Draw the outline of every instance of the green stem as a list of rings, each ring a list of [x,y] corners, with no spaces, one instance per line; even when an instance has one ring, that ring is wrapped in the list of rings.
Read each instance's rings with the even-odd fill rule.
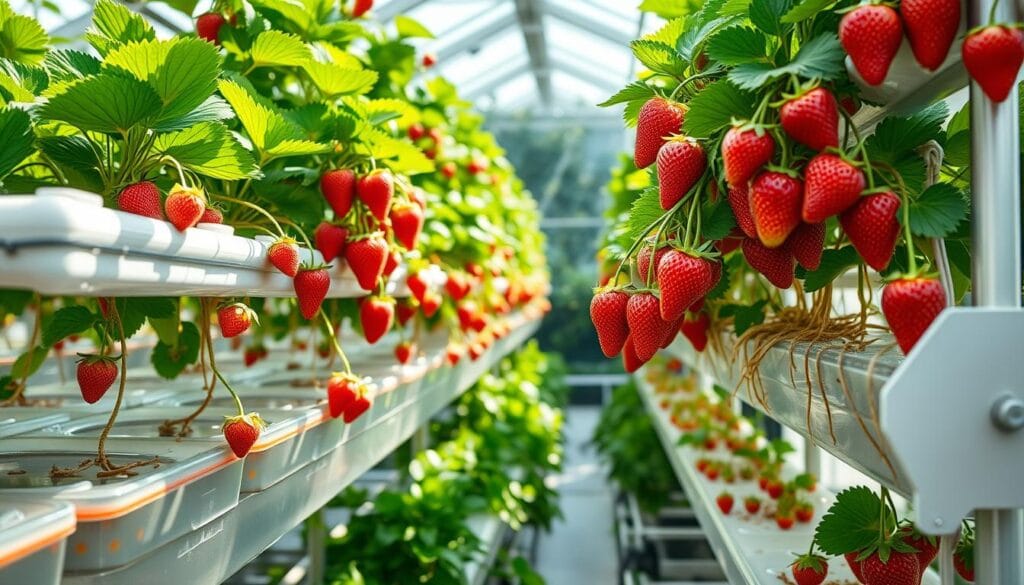
[[[235,403],[239,413],[239,416],[244,416],[245,412],[241,400],[228,381],[224,377],[215,365],[212,369],[215,375],[230,393]]]
[[[1000,0],[994,0],[990,8],[988,16],[988,25],[990,26],[995,23],[995,17],[996,11]]]
[[[283,230],[278,222],[271,214],[261,207],[250,202],[232,197],[220,195],[218,199],[245,206],[258,212],[268,218],[276,228],[280,237],[286,237]]]
[[[281,222],[296,230],[306,245],[308,249],[312,251],[314,248],[309,239],[301,227],[289,219],[285,218]]]
[[[346,373],[350,375],[352,374],[351,366],[335,335],[333,325],[321,306],[319,312],[326,326],[326,332],[336,352],[342,361],[345,368]]]

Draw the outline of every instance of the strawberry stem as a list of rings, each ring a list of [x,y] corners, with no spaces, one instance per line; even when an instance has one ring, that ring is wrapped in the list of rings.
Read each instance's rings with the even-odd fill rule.
[[[326,332],[337,354],[340,358],[345,368],[346,373],[351,375],[352,373],[351,367],[347,357],[341,347],[334,332],[334,327],[327,315],[321,306],[319,313],[323,320],[326,327]]]
[[[303,230],[294,222],[287,218],[283,218],[282,221],[284,224],[289,226],[296,230],[309,250],[311,251],[315,249],[307,236]]]
[[[285,237],[285,233],[276,219],[271,214],[261,207],[250,202],[240,199],[223,195],[219,195],[218,199],[233,203],[239,204],[254,210],[266,217],[270,220],[277,230],[279,237]]]
[[[123,400],[126,384],[127,362],[127,352],[124,327],[116,304],[116,299],[111,298],[109,304],[110,314],[118,330],[121,351],[120,362],[120,377],[117,396],[108,420],[101,433],[98,444],[97,457],[97,462],[103,471],[110,471],[114,468],[110,463],[105,452],[105,443],[116,420]]]

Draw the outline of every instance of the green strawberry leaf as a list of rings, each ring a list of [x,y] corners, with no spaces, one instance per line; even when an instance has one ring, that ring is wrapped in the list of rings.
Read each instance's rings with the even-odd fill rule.
[[[13,378],[18,380],[32,375],[41,367],[50,350],[50,346],[37,346],[19,356],[11,367],[10,374]]]
[[[766,57],[767,38],[762,32],[742,25],[722,29],[708,40],[707,49],[708,56],[713,60],[725,65],[732,66],[755,61],[764,61]]]
[[[5,4],[6,10],[0,12],[0,56],[20,63],[31,64],[38,64],[44,60],[50,39],[41,25],[34,19],[28,16],[13,13],[9,9],[9,5]]]
[[[19,314],[23,312],[28,304],[33,298],[33,293],[27,290],[13,289],[0,289],[0,316],[8,314]]]
[[[790,27],[782,21],[782,17],[792,8],[792,0],[752,0],[749,6],[749,19],[758,28],[768,34],[779,37],[784,36]]]
[[[675,47],[686,28],[686,19],[682,18],[673,18],[665,23],[661,28],[654,32],[642,36],[643,40],[648,40],[664,44],[670,47]]]
[[[74,50],[57,50],[48,52],[44,65],[53,82],[72,81],[86,76],[98,74],[102,63],[96,58],[86,53]]]
[[[664,215],[665,211],[661,208],[658,188],[655,185],[644,190],[632,203],[626,226],[626,238],[631,242],[645,236],[652,223],[656,221]]]
[[[714,288],[705,295],[705,300],[712,300],[724,297],[726,292],[730,286],[730,277],[733,270],[730,266],[730,262],[722,261],[722,267],[721,276]]]
[[[200,347],[200,332],[193,322],[182,322],[177,342],[173,344],[167,344],[162,339],[155,345],[151,354],[151,362],[156,372],[165,379],[174,379],[190,365],[195,363],[198,359]]]
[[[113,0],[98,0],[93,9],[93,28],[86,33],[86,38],[96,49],[103,56],[120,46],[129,43],[156,39],[155,31],[142,15]]]
[[[608,107],[612,105],[636,101],[645,102],[656,95],[654,88],[641,81],[635,81],[624,88],[597,106],[602,107]]]
[[[790,24],[800,22],[815,17],[835,4],[837,0],[803,0],[793,7],[780,18],[781,22]]]
[[[402,15],[397,15],[394,19],[398,36],[404,38],[421,38],[432,39],[436,37],[429,29],[418,21],[408,16]]]
[[[258,169],[250,153],[237,141],[224,124],[217,122],[202,122],[180,132],[160,135],[154,144],[154,149],[158,152],[171,156],[184,166],[198,173],[212,178],[228,180],[238,180],[255,176]]]
[[[177,307],[172,299],[168,298],[138,297],[130,298],[116,298],[116,305],[124,330],[126,339],[131,337],[140,330],[148,317],[165,318],[173,316],[177,311]],[[116,336],[116,327],[112,331]]]
[[[680,55],[684,61],[691,62],[695,59],[700,49],[715,32],[738,21],[736,17],[717,17],[706,21],[698,26],[692,26],[686,30],[680,38],[676,46]]]
[[[148,121],[161,110],[163,104],[159,96],[149,84],[135,78],[111,73],[101,73],[67,85],[38,110],[42,118],[67,123],[82,130],[106,133],[126,133],[129,128]]]
[[[298,36],[275,30],[269,30],[260,34],[254,40],[250,53],[253,63],[252,68],[278,66],[302,66],[311,61],[311,55],[309,49]]]
[[[660,17],[666,19],[685,16],[694,10],[693,2],[674,0],[643,0],[639,5],[638,9],[643,12],[650,12],[656,14]]]
[[[907,117],[888,117],[878,124],[872,136],[868,138],[865,144],[871,160],[894,164],[913,150],[931,140],[938,140],[942,134],[942,126],[948,116],[948,107],[942,102],[938,102]]]
[[[860,262],[860,258],[853,246],[844,246],[838,249],[827,249],[823,251],[821,262],[817,270],[811,271],[805,271],[802,267],[798,268],[798,277],[803,274],[805,292],[813,292],[821,289],[849,270]]]
[[[378,72],[371,70],[359,69],[326,63],[309,62],[304,65],[305,70],[313,82],[323,94],[329,97],[339,97],[345,95],[362,95],[371,90],[378,80]]]
[[[923,237],[936,238],[946,237],[954,232],[960,222],[966,220],[968,213],[968,204],[962,193],[955,187],[947,183],[936,183],[927,189],[917,197],[910,201],[909,213],[910,229],[915,235]]]
[[[630,46],[635,57],[646,67],[654,72],[678,78],[683,78],[688,64],[672,46],[658,41],[640,39],[631,42]]]
[[[815,538],[819,548],[826,554],[836,556],[861,550],[878,540],[880,515],[882,504],[881,500],[872,490],[865,486],[855,486],[838,493],[835,501],[819,523],[815,532]],[[890,525],[894,523],[891,511],[885,507],[886,524]]]
[[[728,202],[721,198],[715,203],[708,202],[702,206],[702,222],[701,229],[702,235],[705,240],[719,240],[727,236],[735,225],[735,219]]]
[[[829,33],[819,35],[804,44],[791,62],[776,68],[767,63],[745,63],[737,66],[729,73],[729,79],[742,89],[755,90],[779,78],[792,75],[808,79],[818,78],[824,80],[836,79],[845,72],[843,65],[845,54],[835,34]]]
[[[52,315],[43,328],[41,345],[45,347],[51,347],[58,342],[71,335],[78,334],[91,328],[96,320],[96,315],[86,307],[78,305],[61,308]]]
[[[201,104],[191,111],[183,115],[175,117],[164,116],[163,119],[153,124],[152,129],[157,132],[171,132],[188,129],[199,123],[224,121],[234,118],[234,112],[228,103],[219,96],[211,95]]]
[[[742,335],[746,330],[755,325],[763,323],[765,316],[765,308],[767,301],[763,299],[750,305],[734,304],[727,304],[722,306],[719,310],[719,317],[724,318],[733,317],[735,333],[738,336]]]
[[[0,181],[17,167],[23,160],[33,154],[34,150],[33,144],[35,137],[33,132],[30,118],[28,113],[19,109],[5,108],[0,110],[0,134],[3,138],[4,144],[0,152]]]
[[[709,85],[692,99],[684,121],[683,129],[687,135],[697,138],[706,138],[730,124],[733,118],[749,118],[755,111],[755,94],[742,90],[727,80],[719,80]]]

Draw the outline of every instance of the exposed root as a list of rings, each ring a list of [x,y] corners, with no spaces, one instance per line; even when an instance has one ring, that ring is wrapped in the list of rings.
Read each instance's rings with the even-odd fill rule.
[[[210,315],[211,302],[207,299],[201,299],[201,315],[200,360],[204,382],[205,397],[201,404],[190,414],[184,418],[173,420],[165,420],[158,429],[160,436],[173,436],[181,439],[190,436],[192,432],[191,425],[207,407],[212,399],[217,380],[217,376],[207,377],[206,360],[209,359],[211,367],[215,367],[215,361],[212,338],[210,331],[211,324]]]

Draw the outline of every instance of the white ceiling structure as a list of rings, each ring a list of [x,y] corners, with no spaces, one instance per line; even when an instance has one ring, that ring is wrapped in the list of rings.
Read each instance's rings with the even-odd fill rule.
[[[454,82],[466,98],[474,100],[481,109],[504,114],[523,112],[558,116],[579,114],[581,106],[588,109],[587,118],[595,114],[593,107],[633,79],[636,70],[627,43],[658,26],[656,19],[644,19],[635,1],[613,0],[376,0],[371,16],[386,26],[399,14],[416,19],[432,31],[437,38],[416,40],[419,49],[437,54],[437,71]],[[53,36],[68,39],[80,36],[90,24],[92,0],[59,0],[60,14],[39,7],[41,0],[12,0],[13,7],[20,12],[34,13]],[[193,27],[191,20],[159,1],[124,3],[149,17],[163,36]],[[201,1],[197,13],[210,3]]]

